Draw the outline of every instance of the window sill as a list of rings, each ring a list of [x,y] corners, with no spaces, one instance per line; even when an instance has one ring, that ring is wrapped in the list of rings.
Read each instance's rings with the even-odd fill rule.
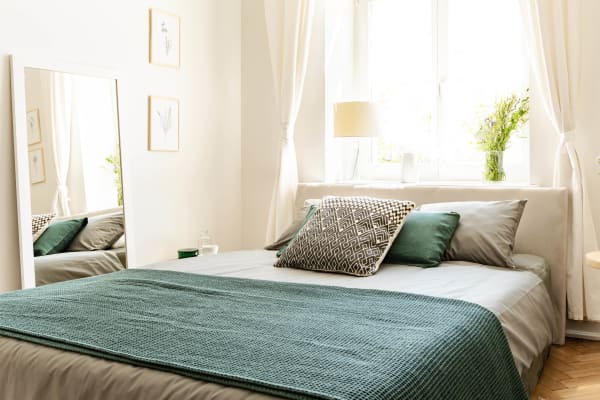
[[[395,182],[380,180],[358,180],[354,181],[319,182],[302,182],[302,184],[310,186],[347,186],[362,187],[385,188],[429,187],[453,187],[476,188],[537,188],[541,186],[535,184],[514,182],[503,182],[491,183],[480,181],[421,181],[414,183]]]

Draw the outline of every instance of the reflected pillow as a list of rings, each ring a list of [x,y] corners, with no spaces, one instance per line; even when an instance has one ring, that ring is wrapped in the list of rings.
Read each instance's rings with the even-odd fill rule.
[[[401,264],[422,267],[437,267],[441,262],[444,254],[456,230],[459,223],[460,215],[454,212],[435,212],[413,211],[408,216],[398,236],[394,241],[384,260],[384,263]]]
[[[82,251],[105,250],[111,248],[124,233],[124,216],[122,212],[97,216],[88,218],[88,225],[83,229],[79,233],[69,245],[68,251]]]
[[[469,261],[487,265],[514,268],[512,257],[516,234],[527,200],[511,200],[507,201],[482,201],[423,204],[420,209],[424,211],[453,211],[460,214],[460,220],[455,233],[445,254],[444,259],[449,260]]]
[[[116,249],[125,248],[126,246],[126,239],[124,233],[111,247],[111,249]]]
[[[50,222],[55,218],[56,214],[54,213],[49,213],[45,214],[38,214],[32,216],[32,228],[33,242],[35,242],[43,233],[47,228]]]
[[[48,222],[35,233],[33,234],[32,239],[32,243],[35,243],[39,238],[45,232],[48,227],[50,223],[51,222]]]
[[[64,252],[68,248],[70,244],[77,235],[88,223],[88,218],[81,218],[54,222],[50,224],[46,230],[36,242],[34,245],[34,256],[44,256]]]
[[[358,276],[368,276],[376,273],[394,239],[398,234],[406,217],[414,207],[414,203],[409,201],[378,199],[366,197],[326,197],[311,219],[307,222],[276,263],[274,267],[303,269],[318,271],[343,273]]]

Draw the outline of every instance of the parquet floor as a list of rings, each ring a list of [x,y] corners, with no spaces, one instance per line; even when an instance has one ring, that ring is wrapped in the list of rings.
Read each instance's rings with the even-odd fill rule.
[[[565,346],[553,346],[541,378],[531,400],[556,400],[560,399],[579,400],[600,400],[600,342],[588,341],[573,339],[567,339]]]

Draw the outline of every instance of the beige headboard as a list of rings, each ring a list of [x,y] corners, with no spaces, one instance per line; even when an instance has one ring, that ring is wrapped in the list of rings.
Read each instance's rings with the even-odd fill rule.
[[[53,220],[55,221],[60,221],[77,218],[82,218],[86,217],[90,218],[102,215],[106,215],[120,212],[123,213],[123,207],[116,207],[107,209],[99,210],[83,213],[75,214],[68,216],[58,217]]]
[[[516,237],[515,252],[538,255],[546,260],[551,269],[552,294],[559,332],[559,343],[563,343],[566,323],[566,278],[568,206],[566,189],[526,187],[486,186],[461,187],[453,186],[424,186],[420,185],[402,186],[380,185],[322,184],[299,184],[296,202],[296,207],[301,207],[306,199],[322,198],[327,195],[336,195],[340,196],[359,195],[383,198],[391,198],[411,200],[418,205],[426,203],[456,201],[484,201],[518,199],[528,200]]]

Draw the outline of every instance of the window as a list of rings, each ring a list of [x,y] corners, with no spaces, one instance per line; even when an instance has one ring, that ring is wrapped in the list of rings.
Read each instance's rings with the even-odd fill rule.
[[[518,0],[433,0],[425,1],[403,0],[361,0],[356,5],[357,14],[365,16],[367,22],[355,42],[358,53],[367,57],[356,57],[362,65],[358,70],[362,72],[359,79],[366,79],[367,96],[382,104],[382,136],[372,143],[372,178],[397,177],[404,153],[413,153],[418,160],[421,180],[442,180],[453,181],[482,180],[483,155],[474,145],[473,133],[498,98],[515,93],[522,94],[528,86],[529,70],[525,51]],[[514,135],[509,149],[505,155],[505,166],[509,180],[526,182],[529,178],[528,141],[523,135]]]

